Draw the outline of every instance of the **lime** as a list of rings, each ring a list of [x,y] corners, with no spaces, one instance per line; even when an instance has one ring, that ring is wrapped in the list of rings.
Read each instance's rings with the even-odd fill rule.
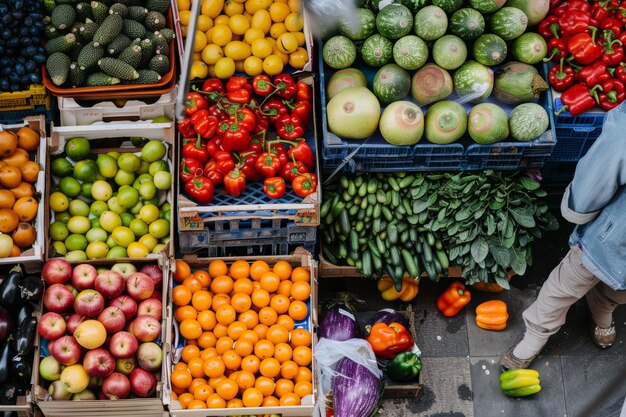
[[[117,161],[117,160],[121,154],[120,153],[120,152],[115,151],[111,151],[106,154],[112,157]]]
[[[106,240],[105,242],[110,248],[116,246],[117,246],[114,239],[112,235],[109,235]]]
[[[129,209],[135,206],[139,201],[139,192],[135,188],[128,186],[124,186],[120,188],[116,197],[119,204],[126,209]]]
[[[156,195],[157,189],[153,182],[149,181],[141,184],[138,186],[138,190],[140,195],[144,200],[148,200],[154,198]]]
[[[91,189],[92,191],[93,183],[91,182],[84,182],[81,187],[81,196],[87,199],[91,202],[92,198],[92,194]]]
[[[126,210],[118,201],[117,197],[113,195],[107,202],[109,209],[110,210],[116,213],[121,214],[125,212]]]
[[[170,224],[167,220],[163,219],[159,219],[149,224],[149,233],[153,236],[158,239],[164,238],[170,234]]]
[[[128,256],[127,253],[126,248],[120,246],[116,246],[111,248],[107,254],[106,258],[125,258]]]
[[[169,167],[166,161],[160,160],[161,161],[157,161],[150,164],[149,171],[150,175],[154,176],[157,172],[162,171],[170,172],[169,171]]]
[[[81,234],[71,234],[66,238],[65,243],[66,248],[70,251],[78,250],[83,251],[87,248],[88,242],[85,236]]]
[[[103,212],[108,210],[108,205],[103,201],[96,201],[91,204],[90,211],[91,214],[97,217],[99,217]]]
[[[70,161],[64,158],[60,157],[52,160],[51,164],[51,168],[53,175],[60,177],[64,177],[73,174],[73,167]]]
[[[69,233],[67,226],[63,223],[58,221],[54,221],[49,227],[49,234],[53,241],[63,241],[68,237]]]
[[[68,210],[63,212],[59,212],[55,213],[55,221],[58,221],[64,224],[68,224],[67,223],[71,217],[71,215]]]
[[[62,241],[55,241],[52,243],[55,253],[58,255],[64,255],[67,253],[67,249]]]
[[[100,228],[100,222],[99,217],[94,217],[90,219],[90,221],[93,229],[94,228]]]
[[[171,173],[164,171],[160,171],[155,174],[154,179],[154,183],[157,189],[162,190],[168,190],[171,188],[172,182],[172,177]]]
[[[74,250],[65,254],[65,259],[69,262],[87,261],[87,256],[84,250]]]
[[[106,181],[102,180],[99,180],[94,182],[91,188],[91,197],[98,201],[104,202],[111,198],[113,193],[113,190],[110,184]]]
[[[90,208],[88,204],[82,200],[78,199],[75,199],[69,202],[69,211],[72,216],[83,216],[87,217],[90,212]]]
[[[81,184],[75,178],[67,176],[69,177],[64,177],[60,180],[59,184],[59,188],[62,193],[69,197],[75,197],[79,195],[81,190]]]
[[[91,228],[86,234],[87,241],[91,243],[92,242],[98,241],[102,242],[106,242],[108,235],[107,233],[104,229],[100,228]]]
[[[117,227],[122,225],[122,221],[120,215],[112,211],[104,211],[100,216],[100,224],[102,228],[106,231],[110,233]]]
[[[98,169],[99,174],[100,174],[106,178],[113,178],[118,170],[117,162],[115,158],[110,155],[106,154],[100,154],[97,158],[96,162]]]
[[[140,237],[146,235],[148,232],[148,224],[146,223],[142,220],[138,218],[135,218],[130,222],[129,227],[132,230],[135,235]]]
[[[127,247],[135,241],[135,235],[131,229],[127,227],[123,226],[117,226],[113,231],[111,235],[118,246]]]
[[[98,168],[96,162],[92,160],[85,159],[77,162],[74,168],[74,177],[79,180],[85,182],[93,182],[96,178],[98,172]]]
[[[50,202],[49,200],[50,208],[55,212],[62,212],[68,209],[69,205],[69,201],[66,195],[60,192],[55,192],[50,195]]]
[[[133,219],[135,218],[133,214],[129,213],[122,213],[121,215],[122,225],[126,227],[129,227],[130,224]]]
[[[90,145],[88,139],[82,137],[78,137],[69,140],[65,145],[65,152],[67,156],[71,159],[75,161],[79,161],[85,159],[88,155],[90,151]]]
[[[130,173],[135,172],[139,169],[141,165],[141,161],[139,157],[134,154],[130,153],[124,153],[118,158],[117,163],[119,168],[125,171]]]
[[[132,185],[135,179],[135,174],[131,172],[129,172],[122,170],[118,170],[117,174],[115,176],[115,183],[119,185],[119,186],[126,185]]]
[[[130,213],[137,217],[139,214],[141,209],[144,205],[144,202],[140,199],[135,206],[134,206],[130,209],[129,210]]]
[[[99,241],[96,241],[89,243],[86,249],[86,254],[89,259],[100,259],[105,258],[109,251],[109,247],[103,242]]]
[[[148,224],[149,224],[155,221],[159,218],[159,210],[157,206],[152,204],[145,204],[140,211],[139,215],[142,220]]]
[[[91,227],[91,222],[87,217],[83,216],[72,216],[68,222],[67,227],[70,232],[74,234],[84,234],[88,232]]]
[[[163,142],[159,140],[152,140],[143,146],[141,151],[141,155],[142,159],[151,163],[163,159],[166,153],[166,148]]]
[[[148,173],[150,164],[149,162],[142,160],[140,166],[136,172],[137,174],[141,174]]]

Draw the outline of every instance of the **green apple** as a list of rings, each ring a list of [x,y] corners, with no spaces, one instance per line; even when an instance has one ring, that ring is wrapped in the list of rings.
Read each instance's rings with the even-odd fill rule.
[[[63,223],[66,224],[72,216],[71,215],[68,210],[63,212],[61,212],[55,213],[55,221],[58,221]]]
[[[95,228],[90,229],[86,234],[87,241],[91,243],[92,242],[100,241],[101,242],[106,242],[108,235],[108,233],[103,229],[99,227],[95,227]]]
[[[90,211],[90,213],[95,216],[99,217],[103,212],[108,210],[108,206],[106,202],[102,201],[96,201],[91,204]]]
[[[85,198],[89,200],[93,199],[92,198],[92,194],[91,190],[93,186],[93,182],[84,182],[81,186],[81,195]]]
[[[122,225],[126,227],[129,227],[130,223],[135,217],[133,214],[129,213],[123,213],[121,216],[122,221]]]
[[[135,179],[135,174],[131,172],[128,172],[123,170],[119,170],[116,175],[115,177],[115,181],[119,186],[128,185],[132,185]]]
[[[144,174],[149,172],[149,162],[142,160],[141,161],[140,167],[137,169],[136,173],[139,174]]]
[[[110,155],[106,154],[101,154],[97,157],[96,163],[98,167],[98,173],[102,175],[103,177],[108,178],[114,178],[118,170],[117,161],[115,158]]]
[[[89,243],[86,249],[86,254],[89,259],[98,259],[105,258],[109,250],[109,248],[105,242],[99,241],[96,241]]]
[[[104,211],[100,216],[100,223],[102,228],[106,231],[110,233],[117,227],[122,225],[122,221],[119,214],[112,211]]]
[[[141,209],[139,215],[142,220],[148,224],[150,224],[158,219],[159,219],[159,209],[156,205],[152,204],[145,204]]]
[[[148,225],[144,221],[139,218],[134,218],[130,223],[129,228],[134,232],[135,236],[142,236],[147,234],[148,232]]]
[[[171,187],[172,181],[172,177],[171,173],[163,171],[160,171],[155,174],[154,179],[154,183],[157,189],[162,190],[169,190]]]
[[[118,226],[112,231],[112,236],[114,240],[118,246],[127,247],[131,243],[135,241],[135,235],[131,229],[125,226]]]
[[[87,240],[85,236],[81,234],[71,234],[66,238],[65,243],[66,248],[70,251],[76,251],[74,250],[84,251],[88,244]]]
[[[88,259],[86,254],[84,250],[74,250],[67,252],[65,255],[65,259],[69,262],[74,262],[85,261]]]
[[[158,161],[156,161],[151,163],[149,169],[149,171],[150,175],[154,176],[157,172],[162,171],[170,172],[169,171],[169,166],[166,161],[162,160]]]
[[[170,224],[167,220],[159,219],[149,224],[149,233],[153,236],[158,239],[164,238],[170,234]]]
[[[157,189],[154,183],[150,180],[149,182],[145,182],[139,185],[138,190],[141,197],[145,200],[151,199],[155,197],[156,195]]]
[[[125,153],[120,155],[117,161],[118,166],[120,169],[130,173],[136,172],[141,166],[141,162],[140,158],[136,155],[131,153]]]
[[[69,232],[75,234],[85,234],[91,227],[91,222],[87,217],[83,216],[74,216],[69,219],[67,226]]]
[[[67,226],[63,223],[59,221],[56,221],[49,225],[49,234],[53,241],[63,241],[68,237],[69,233]]]
[[[106,258],[126,258],[127,256],[127,252],[126,248],[119,246],[115,246],[111,248],[107,254]]]
[[[94,217],[90,219],[91,224],[92,228],[100,228],[100,221],[99,217]]]
[[[91,195],[95,200],[100,201],[106,202],[111,198],[113,194],[113,190],[111,185],[106,181],[102,180],[94,181],[91,191]]]
[[[67,253],[67,249],[65,245],[62,241],[55,241],[52,243],[55,253],[59,255],[64,255]]]
[[[89,205],[84,201],[79,199],[75,199],[70,201],[69,207],[69,211],[72,216],[88,216],[90,211]]]
[[[118,191],[116,198],[119,204],[126,209],[129,209],[136,205],[139,201],[139,192],[134,188],[130,186],[122,186]]]
[[[122,206],[119,201],[118,202],[117,196],[112,196],[107,202],[107,203],[109,210],[113,211],[119,214],[121,214],[125,212],[126,211],[126,207]]]

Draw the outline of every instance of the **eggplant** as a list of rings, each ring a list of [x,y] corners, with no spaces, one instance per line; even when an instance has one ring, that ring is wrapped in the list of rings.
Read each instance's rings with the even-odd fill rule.
[[[21,326],[19,326],[14,335],[15,341],[15,348],[17,355],[21,356],[27,354],[32,350],[34,343],[36,333],[37,329],[37,317],[30,317],[23,322]]]
[[[368,319],[368,324],[370,327],[377,323],[382,322],[388,325],[394,322],[401,324],[408,329],[410,325],[407,317],[403,314],[396,311],[392,309],[382,309],[377,312],[369,321]]]
[[[11,365],[12,360],[14,356],[13,341],[10,339],[0,342],[0,384],[6,382],[9,377]]]
[[[8,309],[0,307],[0,341],[5,340],[14,329],[14,320],[10,313]]]
[[[5,405],[15,405],[17,401],[17,393],[18,389],[16,384],[12,382],[7,382],[0,384],[0,404]]]
[[[25,301],[20,304],[15,312],[15,321],[18,327],[27,319],[33,316],[34,308],[30,302]]]
[[[40,299],[42,295],[44,290],[44,286],[41,277],[34,275],[29,275],[24,278],[20,286],[20,295],[22,300],[30,301],[37,303]]]
[[[20,356],[15,357],[12,363],[11,373],[12,373],[13,380],[19,388],[23,389],[27,389],[30,384],[31,380],[32,372],[32,359],[31,355],[26,356],[28,357]]]
[[[332,340],[343,341],[357,337],[357,323],[354,315],[347,306],[335,305],[325,311],[320,321],[318,332],[318,336],[321,338],[327,338]]]
[[[20,287],[24,274],[24,270],[22,266],[18,264],[10,270],[9,274],[5,280],[4,279],[0,285],[0,305],[6,308],[10,308],[16,305],[20,300]]]
[[[346,357],[345,357],[338,362],[335,368],[336,375],[333,378],[331,384],[333,396],[334,414],[335,417],[367,417],[371,415],[380,404],[380,400],[382,396],[382,380],[371,372],[364,366],[357,363]]]

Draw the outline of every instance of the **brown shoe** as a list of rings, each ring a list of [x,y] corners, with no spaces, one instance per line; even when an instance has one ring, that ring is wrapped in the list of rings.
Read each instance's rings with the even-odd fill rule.
[[[592,332],[592,339],[599,347],[603,348],[607,348],[612,346],[616,339],[616,329],[613,322],[609,328],[602,328],[594,324]]]
[[[513,355],[513,351],[518,344],[515,344],[504,354],[500,361],[500,367],[503,372],[514,369],[527,369],[534,360],[538,355],[538,353],[530,358],[526,359],[520,359]]]

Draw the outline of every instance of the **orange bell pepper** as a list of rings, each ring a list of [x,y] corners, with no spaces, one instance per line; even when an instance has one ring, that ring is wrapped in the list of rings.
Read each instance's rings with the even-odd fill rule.
[[[507,321],[509,316],[507,312],[507,305],[503,301],[497,300],[491,300],[477,305],[476,312],[476,322],[478,327],[489,330],[502,330],[506,328]]]
[[[465,285],[458,281],[453,283],[438,297],[437,306],[444,316],[449,317],[455,316],[464,306],[468,304],[471,298],[470,292],[466,289]]]
[[[388,325],[380,321],[373,326],[366,340],[371,346],[375,354],[385,358],[392,359],[399,353],[412,349],[414,342],[409,331],[401,324],[394,322]]]

